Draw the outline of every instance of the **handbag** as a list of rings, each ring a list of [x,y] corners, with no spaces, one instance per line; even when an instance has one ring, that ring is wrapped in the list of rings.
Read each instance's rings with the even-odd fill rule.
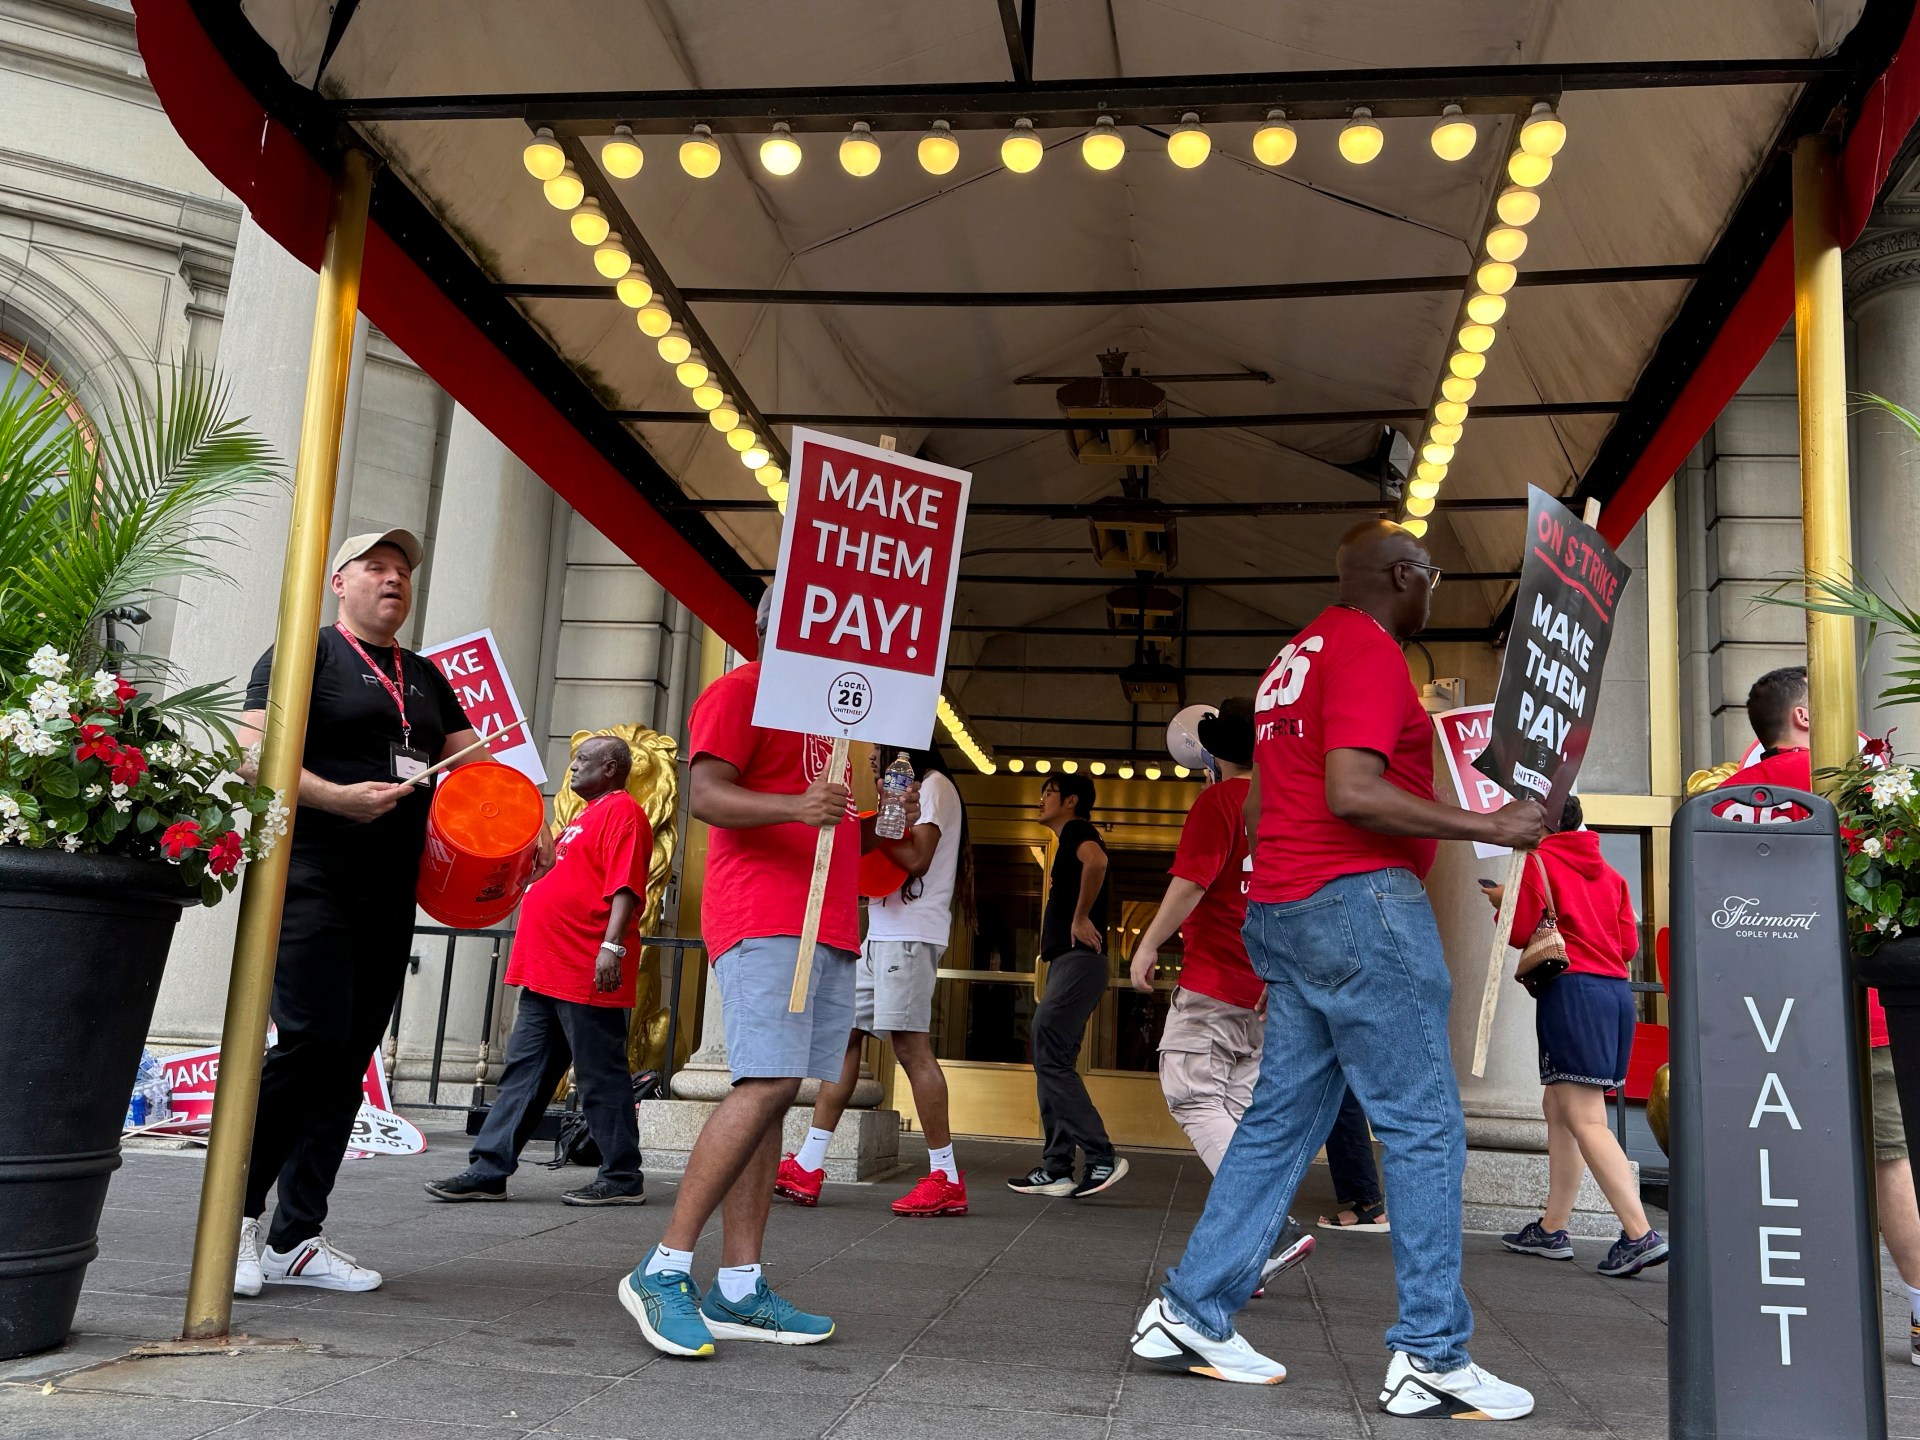
[[[1529,860],[1538,866],[1544,899],[1544,914],[1523,949],[1516,970],[1516,978],[1537,999],[1570,965],[1563,936],[1559,931],[1557,913],[1546,868],[1537,852],[1529,852]]]

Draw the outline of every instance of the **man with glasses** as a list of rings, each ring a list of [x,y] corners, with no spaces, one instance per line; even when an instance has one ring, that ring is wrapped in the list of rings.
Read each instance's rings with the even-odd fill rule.
[[[1385,1337],[1393,1355],[1378,1403],[1390,1415],[1514,1419],[1532,1412],[1532,1396],[1473,1365],[1465,1347],[1473,1319],[1460,1279],[1465,1132],[1448,1039],[1449,977],[1435,921],[1422,886],[1441,838],[1531,849],[1544,836],[1544,812],[1530,799],[1480,817],[1435,800],[1431,730],[1400,648],[1427,623],[1438,570],[1414,535],[1389,521],[1368,521],[1348,532],[1337,551],[1338,597],[1273,662],[1256,693],[1254,766],[1245,812],[1255,861],[1244,936],[1252,969],[1270,988],[1261,1072],[1184,1255],[1135,1328],[1133,1352],[1166,1367],[1243,1383],[1278,1384],[1286,1370],[1235,1334],[1232,1318],[1256,1289],[1305,1171],[1328,1134],[1347,1088],[1359,1099],[1384,1147],[1388,1187],[1394,1198],[1394,1247],[1400,1318]]]

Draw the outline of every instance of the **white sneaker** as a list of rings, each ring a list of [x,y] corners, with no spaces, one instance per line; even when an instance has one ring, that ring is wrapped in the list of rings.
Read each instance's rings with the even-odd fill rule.
[[[259,1219],[243,1218],[240,1229],[233,1292],[237,1296],[256,1297],[261,1293],[263,1286],[263,1274],[260,1256]]]
[[[1284,1381],[1286,1367],[1254,1350],[1236,1331],[1224,1341],[1215,1341],[1174,1317],[1162,1299],[1156,1298],[1145,1308],[1131,1340],[1133,1354],[1170,1369],[1235,1383],[1274,1385]]]
[[[348,1292],[360,1292],[378,1289],[383,1279],[379,1272],[358,1265],[354,1258],[337,1249],[322,1234],[284,1253],[269,1247],[264,1250],[260,1263],[263,1279],[269,1283],[297,1285]]]
[[[1504,1382],[1474,1363],[1443,1374],[1430,1371],[1404,1352],[1395,1352],[1379,1400],[1380,1408],[1388,1414],[1410,1417],[1499,1420],[1514,1420],[1530,1414],[1535,1406],[1529,1391]]]

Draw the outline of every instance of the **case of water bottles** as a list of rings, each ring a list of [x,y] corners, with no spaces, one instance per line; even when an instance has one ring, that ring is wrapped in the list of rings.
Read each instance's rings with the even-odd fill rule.
[[[171,1117],[171,1085],[169,1075],[158,1057],[149,1049],[144,1051],[138,1067],[123,1129],[132,1130],[166,1123]]]

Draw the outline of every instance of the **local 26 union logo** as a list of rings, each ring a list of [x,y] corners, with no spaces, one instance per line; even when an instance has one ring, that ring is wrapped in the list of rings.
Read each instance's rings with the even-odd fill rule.
[[[854,725],[865,719],[871,707],[872,691],[869,681],[861,673],[849,671],[836,676],[828,686],[828,709],[833,718],[845,725]]]
[[[1796,939],[1810,931],[1818,912],[1813,910],[1771,914],[1763,913],[1761,900],[1753,897],[1728,896],[1723,899],[1722,906],[1711,914],[1710,922],[1716,930],[1732,932],[1738,938]]]

